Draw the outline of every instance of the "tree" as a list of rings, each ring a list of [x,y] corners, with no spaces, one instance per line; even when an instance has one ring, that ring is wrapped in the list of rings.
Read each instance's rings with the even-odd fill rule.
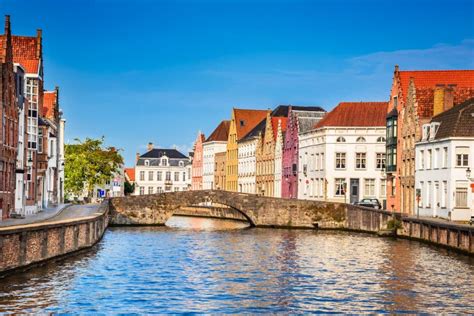
[[[113,147],[104,147],[104,137],[97,139],[86,138],[83,142],[79,139],[75,139],[76,143],[65,145],[65,190],[66,194],[81,195],[86,189],[88,197],[92,197],[93,190],[96,185],[100,185],[111,179],[116,172],[118,172],[123,164],[123,158],[119,152]]]
[[[127,180],[126,179],[124,186],[124,193],[125,195],[129,195],[133,193],[135,189],[135,185],[133,182],[133,184],[131,183]]]

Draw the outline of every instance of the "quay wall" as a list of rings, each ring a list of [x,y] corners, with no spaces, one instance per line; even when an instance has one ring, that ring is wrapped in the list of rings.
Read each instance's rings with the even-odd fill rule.
[[[40,264],[46,261],[61,257],[93,246],[101,239],[108,225],[108,201],[105,201],[99,208],[100,215],[85,217],[77,219],[58,221],[50,221],[42,223],[31,224],[0,228],[0,276],[9,274],[15,271],[29,268],[29,267]]]

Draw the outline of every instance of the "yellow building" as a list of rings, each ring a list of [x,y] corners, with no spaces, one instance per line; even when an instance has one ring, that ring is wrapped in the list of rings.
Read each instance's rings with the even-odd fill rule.
[[[226,181],[226,190],[236,192],[238,191],[238,144],[237,142],[253,129],[260,122],[265,119],[267,111],[263,110],[234,109],[232,111],[231,120],[227,145],[226,158],[226,173],[225,177]]]

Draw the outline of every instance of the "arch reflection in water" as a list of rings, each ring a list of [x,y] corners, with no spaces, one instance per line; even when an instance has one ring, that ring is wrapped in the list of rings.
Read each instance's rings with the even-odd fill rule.
[[[246,222],[234,220],[221,219],[217,219],[198,217],[182,216],[178,215],[174,215],[166,222],[166,226],[173,228],[183,229],[200,230],[224,230],[241,229],[250,227],[250,223]]]

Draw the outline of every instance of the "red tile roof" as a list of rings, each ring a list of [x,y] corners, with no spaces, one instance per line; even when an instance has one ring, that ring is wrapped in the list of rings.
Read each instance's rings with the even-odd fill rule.
[[[386,126],[386,110],[389,102],[341,102],[331,111],[326,114],[315,126],[315,128],[328,127],[326,126],[340,127],[344,127],[348,126],[353,127]]]
[[[43,110],[42,115],[47,118],[54,119],[56,106],[56,102],[57,96],[56,91],[44,91],[43,98]]]
[[[229,129],[230,125],[230,121],[226,120],[225,120],[220,123],[207,139],[205,142],[218,141],[227,141],[228,139]]]
[[[408,89],[410,78],[413,78],[416,88],[427,88],[429,87],[434,88],[438,84],[455,84],[459,88],[465,88],[469,87],[474,88],[474,70],[427,70],[423,71],[399,71],[399,77],[402,93],[403,100],[405,100]]]
[[[239,140],[249,133],[256,125],[266,118],[267,110],[260,110],[238,109],[233,109],[234,113],[235,122],[237,133],[237,140]]]
[[[135,168],[125,168],[125,170],[124,170],[126,175],[130,181],[134,182],[135,180]]]
[[[277,137],[278,127],[278,123],[280,120],[281,124],[281,129],[283,133],[286,131],[287,127],[287,117],[272,117],[272,127],[275,141]]]
[[[38,38],[36,37],[16,36],[12,36],[12,40],[13,62],[21,64],[27,73],[32,73],[37,74],[39,71],[40,59],[38,49],[41,50],[41,44],[38,48]],[[5,35],[0,35],[0,47],[3,51],[5,39]]]

